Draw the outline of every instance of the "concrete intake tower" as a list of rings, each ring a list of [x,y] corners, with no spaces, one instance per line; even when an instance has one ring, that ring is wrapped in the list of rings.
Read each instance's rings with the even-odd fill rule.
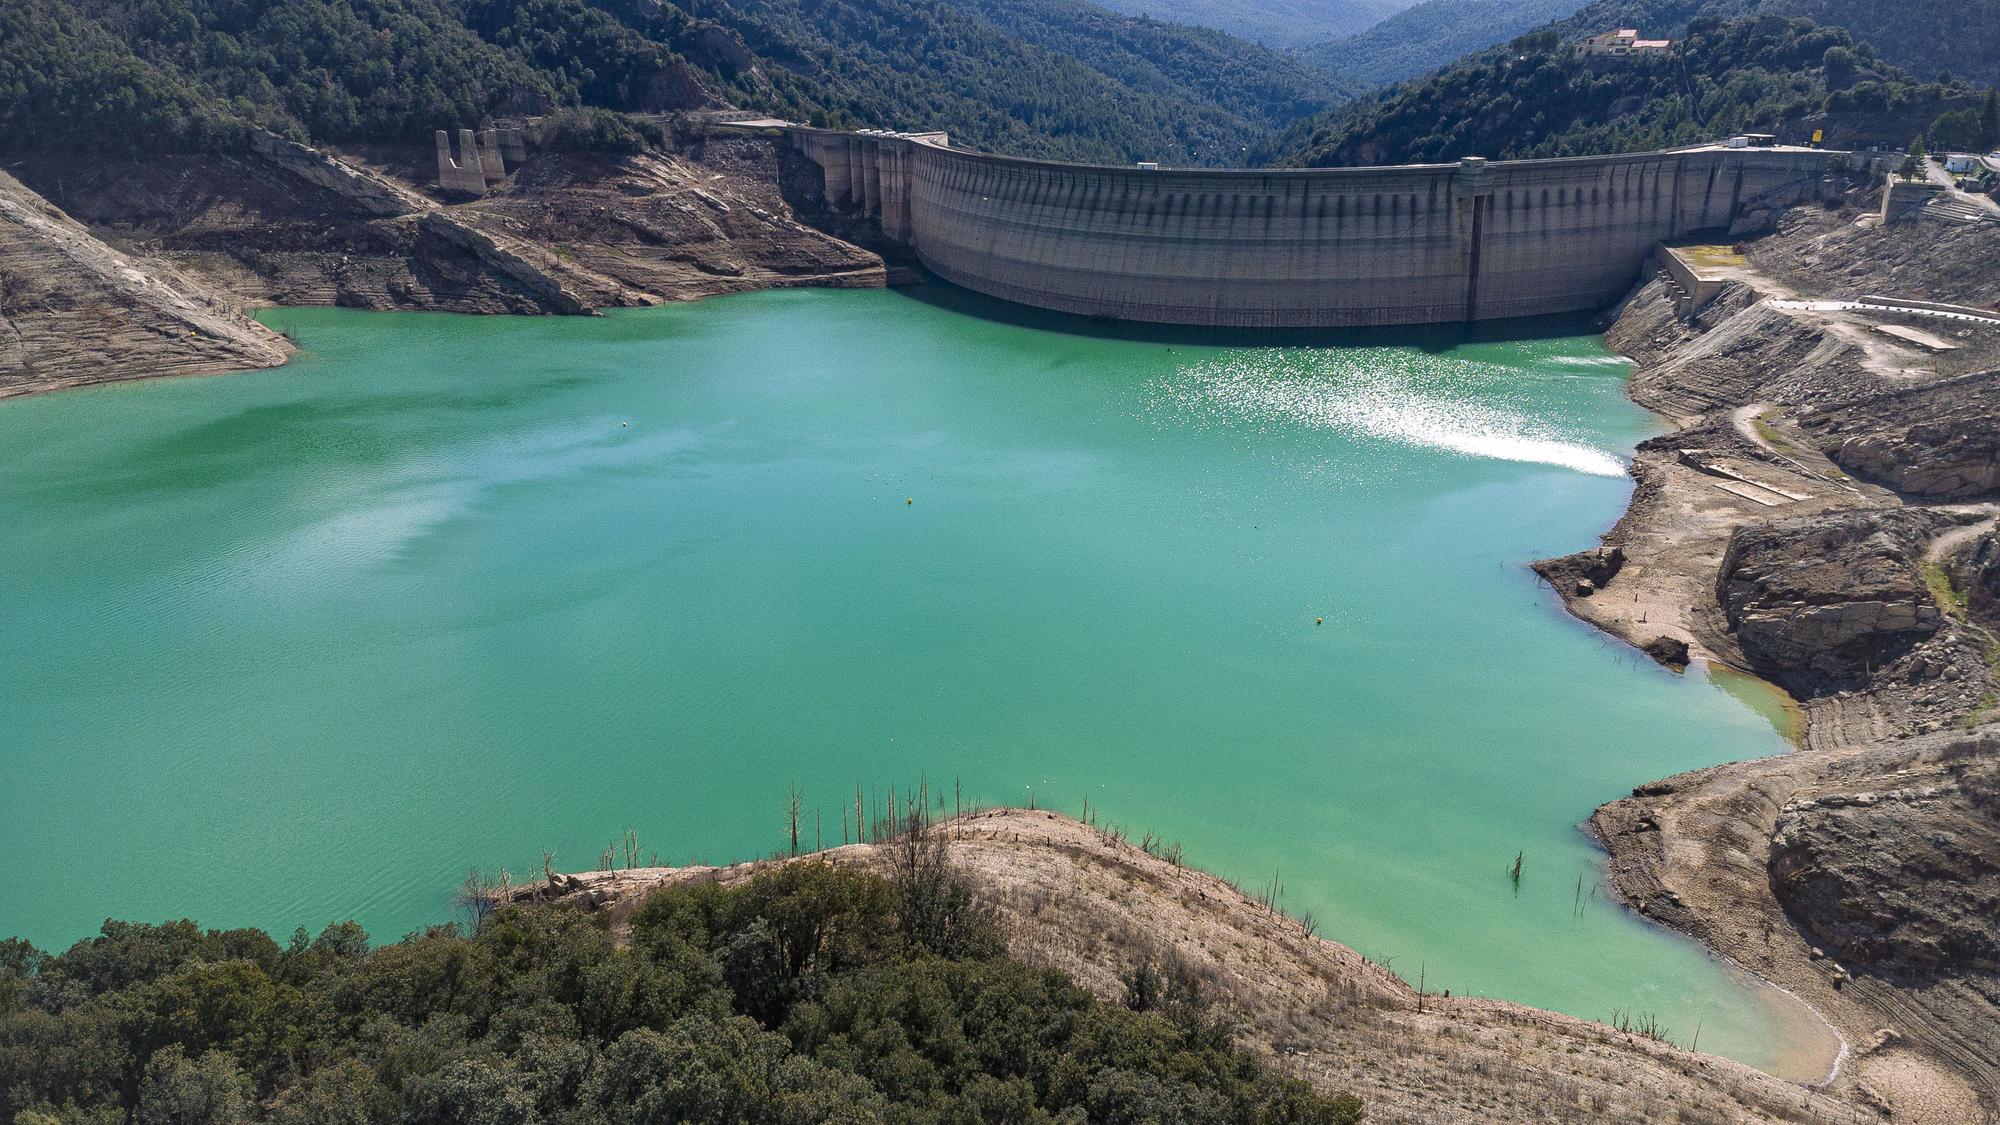
[[[828,204],[877,216],[885,236],[906,245],[937,276],[981,293],[1031,306],[1090,316],[1155,323],[1258,327],[1311,327],[1446,323],[1583,311],[1606,307],[1632,287],[1656,242],[1728,228],[1749,205],[1782,205],[1815,196],[1835,154],[1814,149],[1702,147],[1628,155],[1493,162],[1470,156],[1457,164],[1306,170],[1190,170],[1068,164],[982,154],[951,148],[943,134],[852,133],[787,125],[790,143],[822,168]]]

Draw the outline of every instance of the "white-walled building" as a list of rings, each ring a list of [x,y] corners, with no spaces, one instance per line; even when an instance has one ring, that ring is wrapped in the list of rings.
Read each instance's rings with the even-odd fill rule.
[[[1624,59],[1636,56],[1663,55],[1670,51],[1672,41],[1667,39],[1640,39],[1637,29],[1620,29],[1591,36],[1576,46],[1577,57],[1591,58]]]

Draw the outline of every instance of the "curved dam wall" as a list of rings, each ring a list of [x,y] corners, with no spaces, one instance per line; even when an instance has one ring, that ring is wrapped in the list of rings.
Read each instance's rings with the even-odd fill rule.
[[[1592,310],[1615,302],[1637,280],[1655,242],[1728,227],[1750,201],[1800,199],[1816,190],[1834,153],[1815,150],[1710,147],[1618,156],[1325,170],[1158,170],[1031,161],[951,149],[942,134],[849,133],[792,127],[793,144],[823,169],[828,202],[879,216],[882,229],[942,278],[993,297],[1082,315],[1159,323],[1262,327],[1309,327],[1456,322]]]

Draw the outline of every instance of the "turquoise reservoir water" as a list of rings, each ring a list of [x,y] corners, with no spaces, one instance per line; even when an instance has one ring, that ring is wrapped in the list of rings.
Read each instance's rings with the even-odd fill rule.
[[[800,784],[834,843],[853,787],[960,780],[969,799],[1079,809],[1186,844],[1191,860],[1255,888],[1281,878],[1288,908],[1429,988],[1501,996],[1596,1018],[1650,1012],[1679,1038],[1771,1067],[1797,1039],[1739,976],[1605,901],[1600,856],[1576,827],[1596,804],[1670,772],[1783,749],[1768,722],[1702,679],[1668,675],[1567,619],[1521,564],[1590,543],[1626,500],[1622,456],[1656,424],[1623,397],[1624,365],[1587,335],[1456,345],[1247,348],[1073,334],[970,316],[895,292],[788,291],[579,320],[281,311],[308,351],[276,372],[127,385],[0,403],[0,839],[10,860],[0,931],[60,947],[112,916],[290,929],[354,917],[382,940],[448,917],[450,892],[469,867],[589,866],[624,827],[667,861],[749,858],[781,844],[786,787]]]

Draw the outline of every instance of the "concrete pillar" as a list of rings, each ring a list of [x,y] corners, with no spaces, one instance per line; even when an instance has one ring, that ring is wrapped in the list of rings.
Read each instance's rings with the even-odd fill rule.
[[[822,136],[812,136],[806,139],[811,146],[809,155],[823,169],[825,184],[824,196],[829,207],[844,206],[852,195],[851,172],[848,157],[848,146],[844,138],[829,138]]]
[[[881,229],[888,238],[900,242],[907,242],[909,237],[909,172],[910,166],[909,141],[883,141],[880,150],[879,162],[881,182]]]
[[[880,216],[881,211],[881,169],[880,162],[881,144],[872,138],[864,143],[863,155],[864,185],[864,214]]]
[[[460,134],[458,160],[452,158],[450,142],[445,130],[437,130],[435,134],[438,162],[439,186],[446,190],[474,194],[484,194],[486,182],[477,145],[470,129],[461,129]]]
[[[458,133],[458,161],[464,184],[463,190],[473,191],[483,194],[486,186],[486,175],[474,131],[468,128],[461,128]]]
[[[862,142],[853,136],[843,139],[846,144],[846,161],[848,165],[848,197],[845,202],[849,210],[866,210],[866,195],[868,191],[868,174],[862,165]]]
[[[505,165],[495,130],[489,128],[483,134],[480,153],[483,175],[488,184],[503,178],[505,173]]]
[[[1462,158],[1451,184],[1453,238],[1460,270],[1465,280],[1462,319],[1469,322],[1478,319],[1480,275],[1482,271],[1482,252],[1492,195],[1486,185],[1486,159],[1469,155]]]
[[[441,187],[450,187],[458,165],[451,158],[450,144],[446,130],[435,130],[435,136],[438,182]]]
[[[463,171],[480,173],[483,177],[484,171],[474,131],[468,128],[461,128],[458,132],[458,160]]]

